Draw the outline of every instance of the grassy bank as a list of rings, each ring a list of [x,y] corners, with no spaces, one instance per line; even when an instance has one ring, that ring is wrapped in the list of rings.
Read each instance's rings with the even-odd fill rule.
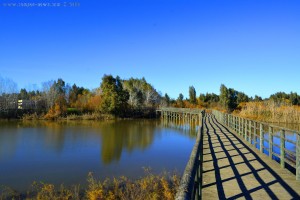
[[[121,177],[116,179],[107,179],[104,181],[98,181],[90,172],[87,179],[88,185],[86,189],[82,190],[79,185],[68,188],[61,185],[58,189],[52,184],[37,182],[33,183],[30,190],[25,194],[21,194],[9,188],[5,187],[0,188],[0,200],[13,199],[27,199],[50,200],[68,200],[73,199],[102,200],[116,200],[114,199],[125,200],[133,199],[136,200],[144,200],[163,199],[170,200],[174,199],[179,183],[179,179],[177,175],[168,173],[164,173],[159,175],[155,175],[146,170],[146,176],[137,180],[131,180],[125,177]]]
[[[116,117],[112,115],[108,114],[103,114],[94,112],[94,113],[75,114],[71,114],[63,116],[53,116],[45,115],[43,114],[39,115],[35,113],[29,114],[25,114],[20,118],[23,120],[106,120],[115,119]]]
[[[33,112],[19,113],[18,115],[10,116],[3,116],[0,118],[5,119],[12,119],[33,120],[107,120],[119,118],[156,118],[156,108],[149,108],[131,109],[127,109],[122,115],[118,116],[111,114],[104,113],[98,112],[83,112],[73,108],[68,108],[66,112],[62,113],[58,112],[49,112],[45,113],[41,112],[39,113]]]

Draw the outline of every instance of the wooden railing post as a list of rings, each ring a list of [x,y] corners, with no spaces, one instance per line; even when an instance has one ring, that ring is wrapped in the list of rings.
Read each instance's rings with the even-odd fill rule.
[[[239,134],[240,136],[242,132],[241,129],[241,118],[239,116]]]
[[[281,168],[285,168],[285,130],[281,130],[280,133],[280,160]]]
[[[242,117],[241,122],[241,136],[244,137],[244,136],[243,133],[244,135],[243,129],[244,123],[243,125],[244,119]]]
[[[227,113],[227,126],[230,127],[230,117]]]
[[[300,181],[300,135],[298,132],[297,137],[297,138],[296,141],[297,139],[296,146],[296,180]]]
[[[272,160],[273,150],[273,129],[270,125],[269,127],[269,156]]]
[[[251,146],[252,142],[252,130],[251,132],[252,128],[251,125],[252,127],[252,121],[250,120],[249,119],[248,124],[249,135],[248,139]]]
[[[257,140],[257,129],[256,131],[257,126],[257,122],[253,122],[253,129],[254,129],[253,134],[254,142],[253,144],[256,148]]]
[[[238,128],[237,123],[237,117],[235,115],[235,132],[237,132],[237,126]]]
[[[244,120],[244,138],[247,142],[247,120]]]
[[[260,152],[264,153],[263,152],[264,144],[264,135],[263,128],[263,124],[260,123]]]

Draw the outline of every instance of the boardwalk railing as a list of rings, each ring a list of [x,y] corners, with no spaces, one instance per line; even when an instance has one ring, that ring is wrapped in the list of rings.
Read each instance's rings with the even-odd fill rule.
[[[202,153],[203,149],[203,123],[204,111],[199,109],[172,108],[160,108],[157,112],[161,112],[161,118],[170,118],[174,120],[182,120],[187,122],[198,121],[199,119],[199,127],[196,141],[191,154],[183,175],[180,182],[179,188],[176,194],[176,200],[184,200],[197,199],[201,199],[202,172],[202,163],[203,157]]]
[[[167,111],[171,112],[184,113],[194,113],[199,114],[202,110],[203,112],[203,109],[193,108],[179,108],[165,107],[161,107],[156,111]]]
[[[230,114],[225,113],[215,110],[211,111],[215,116],[219,122],[236,132],[239,135],[252,146],[260,150],[260,152],[269,155],[270,158],[279,161],[282,168],[286,168],[286,163],[296,170],[296,179],[300,181],[300,133],[297,131],[261,122],[247,119],[243,118]],[[274,151],[275,147],[280,150]],[[289,149],[285,148],[288,144]]]

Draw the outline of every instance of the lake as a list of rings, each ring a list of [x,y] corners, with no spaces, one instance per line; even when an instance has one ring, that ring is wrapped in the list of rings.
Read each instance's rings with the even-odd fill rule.
[[[94,176],[101,180],[114,177],[125,176],[134,179],[144,176],[144,171],[143,167],[150,167],[153,173],[157,174],[166,171],[176,171],[181,176],[191,153],[196,137],[196,129],[191,129],[184,126],[167,126],[159,120],[119,120],[117,121],[60,121],[56,122],[50,121],[0,121],[0,185],[4,185],[23,192],[28,190],[33,181],[41,181],[58,185],[62,184],[68,186],[79,184],[84,187],[86,184],[86,179],[89,172],[93,172]]]

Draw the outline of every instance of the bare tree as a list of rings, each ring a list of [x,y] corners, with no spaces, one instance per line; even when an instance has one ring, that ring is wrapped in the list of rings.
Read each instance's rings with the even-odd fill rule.
[[[16,83],[12,80],[8,78],[4,78],[0,76],[0,95],[7,94],[13,94],[18,92],[18,88]]]
[[[7,111],[8,109],[12,110],[16,110],[17,108],[17,91],[18,93],[17,85],[14,81],[8,78],[4,78],[0,76],[0,111]]]
[[[51,108],[55,103],[55,101],[59,94],[58,95],[58,91],[57,91],[52,87],[54,83],[54,81],[53,80],[49,80],[51,81],[43,82],[42,85],[43,97],[46,102],[47,106],[47,108]]]

